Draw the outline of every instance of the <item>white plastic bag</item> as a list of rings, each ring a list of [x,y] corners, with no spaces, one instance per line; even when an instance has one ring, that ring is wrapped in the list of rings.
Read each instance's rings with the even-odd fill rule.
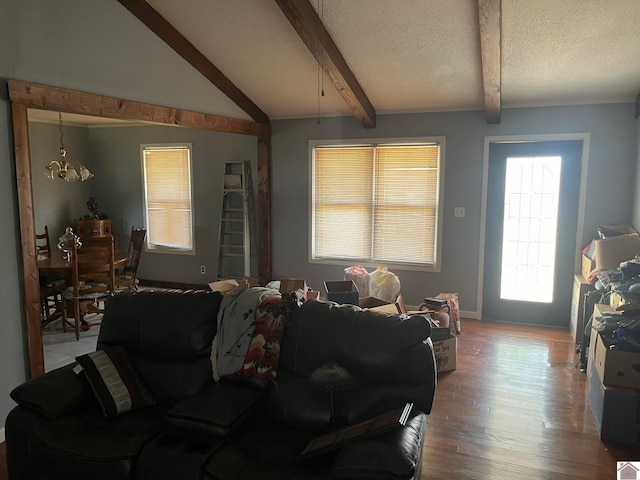
[[[378,267],[374,272],[370,273],[370,295],[393,304],[395,302],[400,291],[400,282],[399,278],[385,267]]]
[[[360,298],[370,296],[370,275],[364,267],[360,265],[356,266],[352,266],[345,268],[344,273],[344,280],[352,280],[358,289]]]

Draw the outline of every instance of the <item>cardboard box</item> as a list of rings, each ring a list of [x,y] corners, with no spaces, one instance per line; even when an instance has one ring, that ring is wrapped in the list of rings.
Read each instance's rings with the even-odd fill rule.
[[[235,288],[239,285],[237,281],[233,279],[224,280],[213,282],[208,284],[212,291],[218,291],[222,293],[227,293]]]
[[[439,342],[450,339],[452,334],[449,327],[432,327],[430,339],[431,337],[432,342]]]
[[[627,235],[621,235],[598,240],[595,241],[595,252],[596,268],[600,269],[613,270],[617,269],[621,263],[632,259],[640,252],[640,234],[629,234]]]
[[[621,442],[631,444],[640,444],[640,390],[626,388],[614,387],[603,384],[599,377],[594,365],[589,377],[589,401],[596,425],[602,440]]]
[[[598,317],[605,313],[612,312],[614,311],[609,305],[605,304],[595,304],[592,317],[593,319],[592,326],[588,348],[587,365],[587,376],[591,375],[594,358],[594,354],[596,343],[596,339],[598,335],[598,331],[593,328],[598,325]]]
[[[582,275],[574,275],[573,289],[570,318],[570,333],[576,345],[583,342],[585,320],[584,315],[585,311],[584,306],[586,293],[587,293],[595,288],[588,283]]]
[[[582,259],[581,276],[586,279],[588,278],[592,270],[594,270],[596,266],[596,261],[588,257],[587,255],[583,254]]]
[[[359,306],[363,308],[391,313],[407,313],[406,307],[402,297],[399,293],[394,303],[391,303],[376,297],[361,297],[359,300]]]
[[[327,295],[327,300],[342,304],[346,304],[359,305],[359,293],[355,283],[351,280],[342,280],[340,281],[325,281],[324,284]]]
[[[307,286],[306,281],[302,279],[281,279],[280,282],[279,292],[283,293],[287,293],[294,292],[298,290],[301,290],[306,293],[308,289]]]
[[[609,350],[609,344],[599,333],[596,337],[596,342],[594,352],[594,360],[593,364],[602,383],[608,386],[615,386],[629,388],[640,388],[640,353],[628,352],[617,349]]]
[[[457,366],[457,337],[449,332],[447,340],[432,342],[435,355],[437,372],[441,372],[455,370]]]

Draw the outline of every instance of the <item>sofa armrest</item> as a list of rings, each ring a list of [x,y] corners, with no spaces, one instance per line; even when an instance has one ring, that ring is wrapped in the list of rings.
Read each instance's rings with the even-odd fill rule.
[[[346,446],[338,452],[332,471],[332,478],[349,480],[362,479],[378,479],[383,480],[396,479],[420,479],[421,461],[426,425],[426,415],[421,413],[410,419],[404,427],[382,435],[362,440]]]
[[[78,375],[73,370],[76,364],[74,363],[47,373],[39,377],[25,382],[12,390],[10,396],[17,404],[31,409],[47,418],[55,418],[67,413],[87,406],[96,404],[92,391],[84,375]]]
[[[166,419],[170,425],[193,432],[220,437],[226,436],[239,427],[245,419],[257,411],[265,405],[266,394],[264,390],[239,382],[223,381],[211,384],[199,393],[182,401],[168,411],[166,415]]]

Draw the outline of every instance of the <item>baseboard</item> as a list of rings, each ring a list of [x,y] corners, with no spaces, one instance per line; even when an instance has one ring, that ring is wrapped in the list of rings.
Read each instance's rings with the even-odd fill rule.
[[[3,429],[0,429],[0,443],[4,443],[5,441],[5,428],[1,428]]]
[[[147,287],[165,289],[188,290],[194,289],[198,290],[201,289],[210,290],[207,284],[194,284],[173,282],[161,281],[146,279],[139,279],[139,285],[142,287]]]
[[[460,310],[460,315],[461,319],[467,318],[470,319],[479,319],[478,313],[475,311],[468,311]]]
[[[468,319],[479,319],[478,313],[474,311],[468,311],[460,310],[460,318],[463,319],[467,318]],[[408,311],[417,311],[419,307],[417,306],[411,305],[407,305],[406,307]]]

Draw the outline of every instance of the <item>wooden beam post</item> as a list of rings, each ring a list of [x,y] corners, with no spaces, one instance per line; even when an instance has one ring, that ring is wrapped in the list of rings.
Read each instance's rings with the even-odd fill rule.
[[[487,123],[498,125],[501,121],[501,0],[478,0],[480,36],[485,106]]]
[[[316,11],[308,0],[275,0],[282,11],[319,64],[323,65],[324,70],[346,103],[364,127],[371,128],[376,127],[376,113],[368,98],[333,40],[322,23]]]
[[[210,61],[175,28],[144,0],[117,0],[152,31],[173,49],[206,78],[224,93],[228,97],[257,122],[266,124],[270,123],[269,117]]]

